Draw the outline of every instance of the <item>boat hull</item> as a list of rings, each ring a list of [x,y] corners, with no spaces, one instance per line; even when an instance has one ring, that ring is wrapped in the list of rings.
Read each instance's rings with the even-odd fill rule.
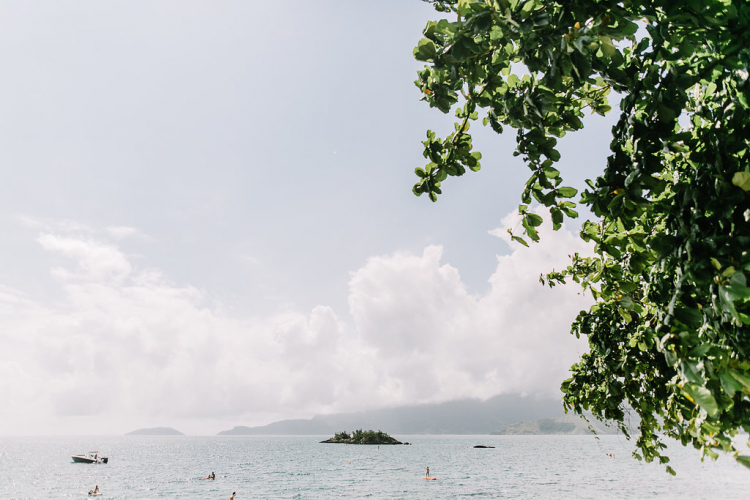
[[[81,456],[73,456],[71,457],[74,463],[104,463],[104,464],[108,463],[108,457],[102,457],[94,458],[89,456],[85,456],[79,455]]]

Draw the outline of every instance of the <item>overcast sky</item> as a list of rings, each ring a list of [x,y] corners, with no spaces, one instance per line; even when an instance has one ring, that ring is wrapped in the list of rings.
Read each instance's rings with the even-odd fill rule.
[[[476,124],[475,145],[484,153],[483,171],[444,183],[444,194],[436,204],[411,194],[415,167],[424,165],[421,142],[428,127],[445,136],[453,121],[419,100],[412,51],[426,22],[438,16],[420,0],[236,1],[0,1],[0,396],[0,434],[120,434],[140,427],[171,426],[189,434],[211,434],[233,427],[334,412],[518,392],[533,395],[556,395],[568,368],[587,347],[568,333],[571,320],[590,301],[573,287],[545,289],[538,282],[539,273],[567,265],[569,252],[587,250],[571,225],[556,233],[545,229],[542,243],[526,250],[506,240],[528,170],[513,154],[514,132],[500,137]],[[588,119],[588,130],[563,139],[561,171],[576,188],[603,168],[612,121]]]

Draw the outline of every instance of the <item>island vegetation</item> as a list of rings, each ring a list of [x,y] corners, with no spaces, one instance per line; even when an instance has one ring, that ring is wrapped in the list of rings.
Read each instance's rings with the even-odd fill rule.
[[[575,219],[579,202],[594,216],[582,224],[581,238],[592,244],[592,256],[572,254],[569,268],[542,276],[540,281],[552,286],[573,280],[596,301],[572,324],[572,334],[588,338],[589,349],[571,369],[571,377],[562,383],[565,408],[614,423],[628,436],[630,419],[638,421],[635,458],[661,462],[674,475],[664,451],[669,438],[699,450],[704,457],[717,458],[719,450],[733,454],[739,462],[750,467],[750,457],[735,446],[738,431],[750,431],[750,99],[750,3],[745,0],[625,0],[428,0],[440,13],[438,21],[429,21],[413,54],[426,64],[416,82],[424,101],[443,112],[456,114],[455,129],[442,138],[430,130],[424,143],[425,167],[416,169],[414,192],[436,201],[448,178],[480,169],[481,154],[473,149],[470,124],[479,120],[499,134],[510,128],[516,131],[515,155],[523,158],[531,174],[520,196],[521,234],[509,228],[510,239],[526,246],[539,240],[538,228],[546,211],[557,231],[566,217]],[[607,96],[611,91],[619,96],[619,117],[612,131],[609,156],[596,179],[588,181],[583,194],[563,183],[557,139],[583,128],[585,113],[606,115],[613,111]]]
[[[361,429],[353,431],[350,435],[347,431],[337,432],[334,437],[320,442],[323,443],[337,443],[350,444],[373,445],[397,445],[404,444],[386,433],[379,430],[377,431],[370,430],[364,431]]]

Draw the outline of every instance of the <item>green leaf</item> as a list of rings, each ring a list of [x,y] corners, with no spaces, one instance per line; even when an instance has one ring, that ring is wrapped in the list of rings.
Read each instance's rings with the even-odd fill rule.
[[[526,247],[529,247],[528,243],[522,238],[514,235],[511,235],[511,240],[519,243]]]
[[[632,321],[632,316],[628,310],[624,308],[620,307],[619,309],[618,307],[618,311],[621,316],[626,322],[627,323],[631,323]]]
[[[543,168],[543,172],[545,176],[549,179],[559,178],[560,172],[556,169],[550,166],[546,166],[544,167]],[[546,160],[545,163],[549,162],[552,163],[551,160]]]
[[[750,172],[736,172],[732,179],[732,184],[739,187],[745,191],[750,191]]]
[[[435,58],[437,54],[437,50],[434,42],[428,38],[424,38],[419,41],[417,46],[413,52],[415,59],[422,61],[431,61]]]
[[[626,295],[622,295],[619,299],[619,303],[620,307],[624,308],[627,310],[633,310],[634,306],[634,302],[632,298],[630,296]]]
[[[534,225],[533,226],[534,219],[530,217],[534,214],[527,213],[521,221],[525,231],[525,234],[534,241],[536,242],[540,239]]]
[[[720,286],[718,292],[719,290],[719,294],[720,301],[725,311],[726,311],[739,321],[740,319],[737,311],[734,304],[734,300],[731,295],[729,287],[725,286]]]
[[[693,384],[699,385],[701,386],[705,384],[705,380],[701,373],[700,363],[693,360],[684,360],[679,364],[679,369],[680,373],[684,379]]]
[[[741,384],[744,386],[746,392],[750,394],[750,377],[746,375],[740,373],[733,370],[729,370],[729,374]]]
[[[750,468],[750,456],[744,455],[739,455],[736,457],[736,461],[745,466],[749,468]]]
[[[551,207],[550,214],[551,212],[551,216],[553,223],[553,230],[557,230],[561,227],[563,220],[563,214],[561,210],[556,207]]]
[[[720,380],[722,387],[729,397],[734,397],[735,393],[742,388],[742,386],[737,379],[732,376],[728,371],[721,371],[719,374]]]
[[[685,384],[683,391],[687,393],[691,398],[695,402],[711,416],[715,415],[718,410],[718,406],[714,397],[710,391],[707,388],[693,384]]]
[[[695,328],[701,325],[703,318],[702,312],[696,308],[676,307],[674,310],[674,315],[677,320],[683,324]],[[706,347],[710,347],[710,344],[706,344]]]
[[[600,43],[600,48],[602,52],[606,58],[610,58],[617,52],[616,48],[609,37],[603,37],[600,39],[601,45]]]
[[[469,12],[472,1],[470,0],[458,0],[458,4],[457,5],[459,10],[465,15]]]
[[[705,343],[697,346],[691,350],[688,354],[689,357],[697,358],[704,357],[708,353],[712,346],[710,343]]]
[[[556,189],[556,191],[559,197],[565,198],[569,198],[573,197],[578,193],[577,189],[570,187],[561,187]]]
[[[750,108],[750,102],[748,102],[748,99],[746,95],[742,92],[738,92],[737,94],[737,98],[743,108],[748,109]]]
[[[543,222],[543,218],[540,216],[536,214],[532,213],[527,213],[525,217],[528,219],[530,225],[534,227],[536,227],[540,226]]]
[[[577,211],[570,209],[572,208],[562,207],[561,209],[568,217],[573,218],[577,218],[579,214],[578,213]]]
[[[750,287],[732,283],[728,285],[721,285],[726,291],[727,296],[732,300],[736,302],[739,301],[744,301],[750,297]],[[735,274],[741,274],[740,272]]]

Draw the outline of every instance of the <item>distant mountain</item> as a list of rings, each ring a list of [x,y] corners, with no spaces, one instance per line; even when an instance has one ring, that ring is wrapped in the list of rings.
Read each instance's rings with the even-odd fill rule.
[[[501,431],[497,432],[493,432],[493,434],[509,435],[581,435],[592,434],[592,429],[598,435],[615,434],[618,432],[616,427],[608,427],[591,417],[588,422],[578,415],[568,415],[560,418],[521,421],[511,424]]]
[[[561,401],[557,399],[539,399],[514,395],[499,395],[484,401],[474,399],[460,400],[437,404],[428,404],[367,411],[363,412],[326,415],[317,415],[310,419],[285,420],[258,427],[237,426],[230,430],[220,432],[219,435],[325,435],[343,431],[352,431],[358,429],[382,430],[392,435],[397,434],[483,434],[498,433],[513,423],[526,420],[554,419],[565,415]]]
[[[158,427],[156,428],[145,428],[133,431],[126,434],[126,435],[157,436],[180,435],[184,435],[184,434],[172,428],[166,427]]]

